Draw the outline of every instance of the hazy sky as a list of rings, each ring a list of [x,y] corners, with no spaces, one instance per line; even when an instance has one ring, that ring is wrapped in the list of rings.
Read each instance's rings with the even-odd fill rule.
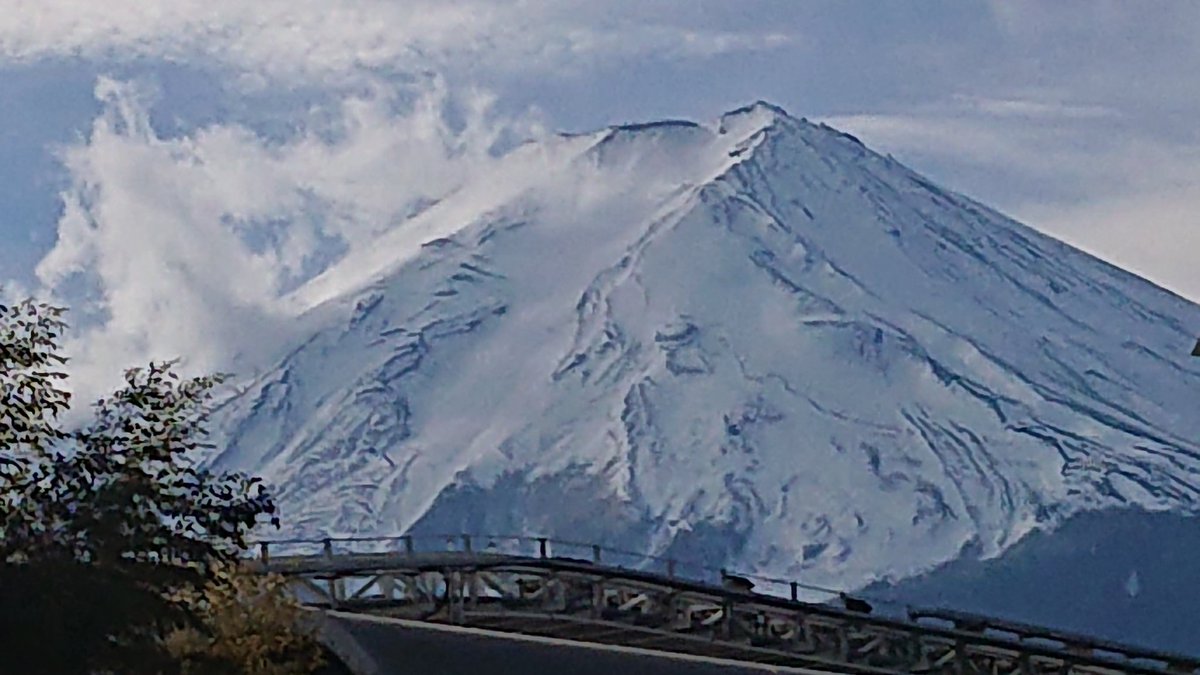
[[[91,302],[77,312],[128,338],[125,356],[135,355],[166,314],[193,309],[168,293],[182,284],[200,305],[231,297],[249,307],[303,274],[306,250],[343,250],[369,238],[411,200],[451,186],[495,148],[547,130],[585,130],[612,123],[678,117],[705,120],[758,98],[776,102],[795,115],[827,121],[947,185],[1192,298],[1200,300],[1200,231],[1193,215],[1200,199],[1200,2],[1023,1],[870,2],[785,0],[418,0],[0,0],[0,277],[10,293],[50,288],[65,295],[86,288]]]

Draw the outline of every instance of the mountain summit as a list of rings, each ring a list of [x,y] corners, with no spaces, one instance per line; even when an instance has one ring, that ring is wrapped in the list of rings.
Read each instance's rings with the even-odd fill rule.
[[[286,525],[298,533],[394,534],[409,530],[546,534],[680,556],[843,587],[918,573],[964,552],[994,556],[1034,529],[1053,527],[1072,514],[1120,505],[1192,513],[1200,502],[1200,419],[1194,414],[1200,369],[1188,360],[1200,307],[939,186],[844,134],[759,102],[707,124],[672,122],[630,125],[527,143],[501,159],[495,173],[449,194],[295,292],[305,333],[218,411],[220,465],[259,472],[276,483]]]

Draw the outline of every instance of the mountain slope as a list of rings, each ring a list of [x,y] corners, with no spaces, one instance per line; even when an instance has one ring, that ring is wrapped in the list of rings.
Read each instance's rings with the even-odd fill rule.
[[[894,584],[881,584],[866,591],[873,597],[927,607],[945,607],[1041,625],[1168,652],[1200,654],[1195,627],[1200,621],[1200,610],[1189,590],[1200,584],[1200,571],[1194,563],[1200,553],[1200,531],[1195,518],[1169,513],[1105,511],[1076,515],[1051,534],[1034,533],[990,561],[957,560],[928,573]]]
[[[847,136],[758,103],[708,125],[674,122],[622,127],[523,146],[507,157],[493,178],[446,197],[381,239],[369,254],[343,262],[296,293],[308,333],[219,411],[221,465],[262,472],[277,483],[289,527],[300,532],[394,533],[405,530],[537,532],[675,554],[839,586],[913,574],[969,551],[997,554],[1033,528],[1051,527],[1077,512],[1131,504],[1152,510],[1196,511],[1200,474],[1200,423],[1191,412],[1200,369],[1186,360],[1200,308],[934,184]]]

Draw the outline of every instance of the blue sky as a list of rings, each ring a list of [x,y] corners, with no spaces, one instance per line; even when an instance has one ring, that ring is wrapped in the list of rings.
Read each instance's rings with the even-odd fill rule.
[[[1200,196],[1200,3],[1049,0],[890,2],[876,1],[550,0],[165,0],[0,0],[0,278],[9,293],[48,292],[76,299],[76,318],[125,337],[121,358],[136,357],[167,311],[190,311],[186,304],[165,308],[162,299],[174,283],[253,305],[303,273],[303,251],[353,246],[396,219],[396,209],[453,184],[488,152],[547,130],[586,130],[613,123],[679,117],[704,120],[759,98],[778,103],[796,115],[827,121],[940,181],[1192,298],[1200,300],[1200,233],[1194,215]]]

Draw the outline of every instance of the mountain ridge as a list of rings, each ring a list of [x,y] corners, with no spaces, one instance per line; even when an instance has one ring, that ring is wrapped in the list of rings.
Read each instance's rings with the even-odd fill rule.
[[[1196,507],[1200,452],[1183,431],[1200,431],[1177,402],[1200,381],[1200,371],[1163,354],[1186,354],[1192,339],[1178,314],[1200,322],[1196,306],[941,187],[837,130],[808,123],[762,102],[729,112],[714,123],[624,125],[527,148],[498,173],[502,187],[468,186],[397,229],[372,254],[382,265],[342,261],[360,276],[308,310],[314,330],[218,413],[222,465],[259,471],[278,482],[286,515],[296,531],[394,534],[411,528],[575,533],[649,552],[696,553],[732,566],[848,586],[925,571],[970,549],[995,556],[1032,529],[1052,527],[1073,513],[1120,505],[1189,512]]]

